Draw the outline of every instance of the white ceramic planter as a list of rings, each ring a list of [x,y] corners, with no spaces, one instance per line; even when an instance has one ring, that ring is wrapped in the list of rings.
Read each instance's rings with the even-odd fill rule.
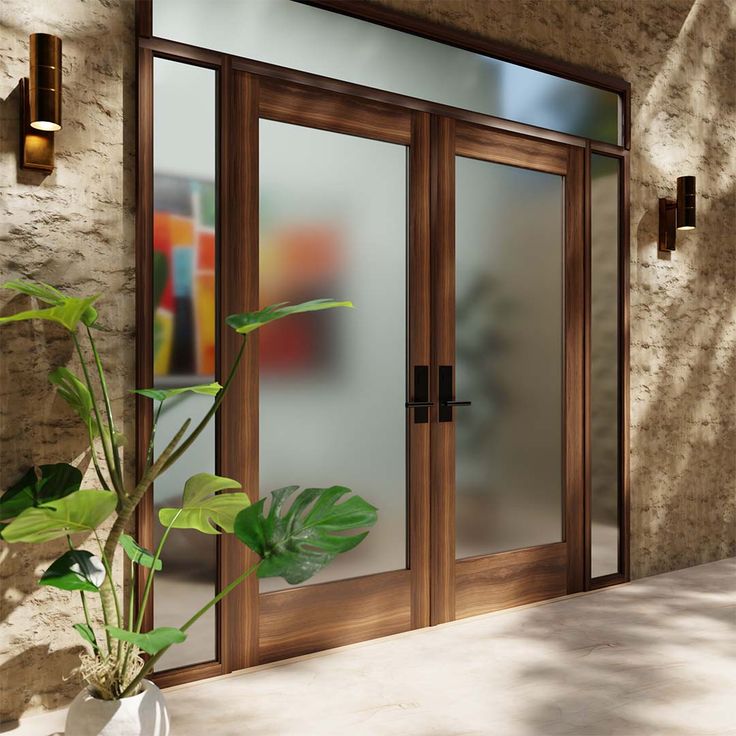
[[[96,698],[86,689],[78,694],[70,706],[66,719],[65,736],[168,736],[170,732],[169,716],[163,695],[157,686],[151,682],[143,680],[144,688],[138,695],[115,701],[107,701]]]

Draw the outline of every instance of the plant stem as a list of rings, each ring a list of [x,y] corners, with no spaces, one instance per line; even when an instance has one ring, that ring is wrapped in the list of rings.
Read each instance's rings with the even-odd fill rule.
[[[94,632],[91,621],[84,591],[79,590],[85,619],[85,621],[88,627],[93,634],[93,637],[96,642],[96,637],[94,637]],[[99,655],[100,652],[99,647],[96,643],[91,643],[94,652]]]
[[[101,541],[96,531],[94,531],[94,535],[100,550],[100,555],[102,563],[106,573],[106,578],[100,590],[100,599],[103,604],[103,616],[106,627],[109,624],[109,616],[105,614],[106,605],[109,606],[109,599],[103,602],[103,590],[109,590],[115,611],[117,626],[122,627],[120,605],[118,595],[113,582],[112,570]],[[119,660],[121,651],[121,643],[119,639],[116,646],[116,652]],[[108,651],[111,651],[111,640],[106,628],[106,633],[108,644]]]
[[[115,429],[110,397],[102,364],[89,325],[86,329],[98,372],[99,379],[106,411],[115,472],[120,482],[120,488],[124,493],[124,488],[122,480],[122,473],[119,450],[115,435]]]
[[[223,401],[228,388],[234,377],[243,355],[247,340],[247,336],[244,336],[242,343],[225,382],[222,389],[219,391],[211,408],[187,438],[168,460],[162,469],[161,473],[165,472],[189,447],[197,438],[214,415]]]
[[[111,586],[113,586],[113,597],[117,623],[120,628],[124,624],[121,615],[121,609],[118,595],[116,590],[113,585],[112,579],[113,581],[112,569],[109,561],[106,556],[104,548],[96,530],[95,529],[94,535],[100,550],[100,554],[102,563]]]
[[[154,443],[155,436],[158,422],[161,414],[164,401],[160,401],[156,411],[147,450],[146,459],[146,467],[150,467],[151,463],[153,459]]]
[[[109,557],[114,556],[120,538],[133,512],[143,496],[150,487],[153,480],[176,447],[189,426],[191,420],[187,419],[182,426],[151,467],[146,469],[140,481],[131,494],[127,496],[109,533],[105,543],[104,554]],[[103,587],[100,594],[104,604],[110,605],[110,596],[108,587]]]
[[[179,628],[183,632],[187,630],[203,615],[251,575],[257,569],[261,562],[261,559],[256,564],[249,568],[229,584],[211,600],[201,608],[184,624]],[[134,692],[136,688],[141,681],[153,668],[155,664],[172,645],[168,645],[148,659],[136,676],[121,694],[121,698],[126,697]]]
[[[87,426],[91,458],[94,465],[97,476],[104,490],[109,491],[110,489],[108,484],[105,479],[98,461],[95,449],[91,422],[87,422]]]
[[[129,592],[129,598],[127,624],[126,626],[127,630],[132,631],[134,614],[135,588],[135,563],[130,559]],[[124,686],[127,669],[130,655],[133,645],[127,641],[124,646],[124,658],[120,678],[120,683]]]
[[[164,545],[177,518],[182,513],[183,509],[178,509],[170,523],[166,528],[158,545],[146,581],[139,611],[136,623],[136,633],[140,633],[147,603],[152,587],[156,564],[160,558]]]
[[[81,364],[87,386],[91,398],[99,436],[102,443],[106,462],[113,486],[120,499],[124,494],[121,484],[114,471],[114,463],[111,456],[111,451],[105,436],[104,428],[98,408],[94,390],[84,356],[79,342],[76,333],[71,333],[72,339],[75,345]]]

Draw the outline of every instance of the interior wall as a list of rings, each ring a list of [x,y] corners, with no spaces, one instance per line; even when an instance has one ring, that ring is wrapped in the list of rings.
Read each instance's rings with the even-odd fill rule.
[[[734,451],[736,394],[736,245],[733,232],[736,215],[736,6],[727,0],[375,0],[380,4],[462,30],[625,78],[632,83],[631,212],[630,294],[631,314],[631,573],[635,578],[699,564],[736,554],[736,455]],[[663,258],[657,251],[658,197],[674,196],[677,176],[696,174],[698,190],[698,229],[678,234],[677,252]]]
[[[37,278],[79,294],[101,294],[99,344],[108,372],[114,410],[131,445],[135,433],[133,405],[125,393],[134,386],[134,314],[135,296],[134,221],[135,62],[134,47],[134,4],[129,0],[4,0],[0,5],[0,282],[20,277]],[[79,689],[79,680],[67,676],[78,664],[82,641],[70,625],[81,621],[77,595],[36,585],[41,572],[65,550],[65,541],[36,545],[0,545],[0,722],[12,721],[25,712],[63,706]],[[84,452],[87,440],[79,422],[48,383],[48,373],[62,364],[79,373],[68,336],[61,330],[35,321],[0,326],[0,489],[7,489],[30,465],[54,462],[80,462],[87,487],[99,487]],[[17,169],[18,127],[18,78],[28,74],[28,35],[33,32],[50,32],[63,38],[63,128],[56,136],[56,167],[51,175]],[[5,315],[30,307],[30,300],[0,290],[0,314]],[[125,455],[128,478],[132,478],[131,453]]]
[[[631,274],[631,405],[632,575],[640,577],[736,554],[735,352],[736,256],[732,229],[736,218],[736,35],[733,7],[723,0],[375,0],[431,20],[621,76],[632,81]],[[132,403],[123,397],[134,381],[134,3],[130,0],[4,0],[0,9],[0,278],[37,277],[83,293],[102,293],[102,348],[109,367],[116,410],[124,415],[123,430],[133,438]],[[75,666],[79,649],[70,597],[35,586],[38,574],[61,550],[54,543],[40,547],[0,548],[0,683],[3,719],[64,704],[79,687],[75,680],[62,681],[59,674]],[[0,329],[0,487],[7,488],[30,463],[77,459],[86,443],[73,417],[48,388],[47,373],[58,365],[75,365],[67,342],[57,330],[22,323]],[[17,171],[17,79],[28,71],[28,33],[43,31],[61,35],[64,45],[64,128],[57,136],[56,171],[49,176]],[[673,194],[677,175],[692,173],[698,176],[698,230],[678,235],[678,251],[668,259],[657,255],[657,197]],[[27,306],[25,301],[0,292],[0,315]]]

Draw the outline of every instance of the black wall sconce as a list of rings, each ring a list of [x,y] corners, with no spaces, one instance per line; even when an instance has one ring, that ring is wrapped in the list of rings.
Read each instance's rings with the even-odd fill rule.
[[[696,176],[685,176],[677,178],[677,201],[664,198],[659,198],[659,251],[671,252],[675,250],[676,236],[677,230],[691,230],[696,228]]]
[[[30,34],[30,76],[20,80],[20,166],[27,169],[38,170],[50,173],[54,167],[54,133],[61,129],[62,74],[61,61],[62,42],[58,37],[43,33]]]

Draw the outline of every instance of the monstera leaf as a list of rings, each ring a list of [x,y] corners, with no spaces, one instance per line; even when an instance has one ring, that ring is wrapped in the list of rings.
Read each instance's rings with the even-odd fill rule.
[[[48,502],[64,497],[79,489],[82,481],[82,473],[76,468],[65,463],[57,463],[31,468],[24,474],[22,478],[5,492],[0,499],[0,520],[6,520],[15,517],[27,508],[36,507]]]
[[[65,295],[57,289],[43,282],[38,282],[15,280],[4,283],[3,287],[35,298],[40,301],[56,306],[63,306],[71,302],[80,300]],[[80,318],[83,323],[88,326],[92,326],[96,321],[98,315],[96,309],[90,305],[98,297],[92,297],[90,302],[83,311]]]
[[[211,382],[213,383],[185,387],[165,389],[154,389],[156,388],[131,390],[131,392],[157,401],[163,401],[171,397],[188,392],[202,395],[215,396],[223,389],[222,385],[217,382]]]
[[[217,493],[221,490],[242,488],[240,484],[234,480],[206,473],[201,473],[191,477],[185,484],[181,508],[162,508],[159,512],[159,520],[164,526],[185,529],[194,529],[207,534],[218,534],[219,532],[212,524],[216,524],[227,532],[232,532],[235,518],[240,511],[249,505],[248,496],[244,493]]]
[[[50,586],[65,590],[79,590],[97,593],[105,578],[105,569],[100,558],[85,550],[70,550],[56,560],[52,564],[44,573],[39,581],[40,585]]]
[[[162,561],[159,557],[157,561],[154,554],[139,545],[130,535],[122,534],[120,538],[120,543],[129,559],[133,562],[145,567],[149,568],[153,567],[157,571],[162,569]]]
[[[97,528],[115,509],[118,497],[112,492],[93,490],[78,490],[62,498],[41,505],[37,507],[27,508],[2,530],[2,539],[8,543],[22,542],[33,543],[42,542],[80,532],[88,532]]]
[[[345,307],[352,308],[353,304],[348,301],[339,302],[331,299],[317,299],[294,305],[290,305],[286,302],[271,305],[259,311],[231,315],[226,318],[226,323],[240,334],[246,334],[256,330],[268,323],[291,315],[329,309],[337,307]]]
[[[234,531],[237,537],[262,558],[258,571],[258,577],[281,577],[291,584],[298,584],[308,579],[325,566],[339,554],[355,547],[366,537],[368,531],[346,536],[345,531],[372,526],[377,520],[376,508],[356,494],[339,504],[340,499],[351,493],[350,489],[339,486],[305,489],[296,497],[288,511],[283,512],[284,503],[295,493],[299,486],[290,486],[272,492],[269,513],[264,515],[265,498],[240,512],[236,518]]]
[[[110,636],[116,639],[132,643],[140,649],[151,655],[155,655],[158,651],[175,643],[183,642],[186,638],[186,634],[179,629],[172,627],[161,627],[154,629],[147,633],[135,633],[109,625],[105,627]]]

